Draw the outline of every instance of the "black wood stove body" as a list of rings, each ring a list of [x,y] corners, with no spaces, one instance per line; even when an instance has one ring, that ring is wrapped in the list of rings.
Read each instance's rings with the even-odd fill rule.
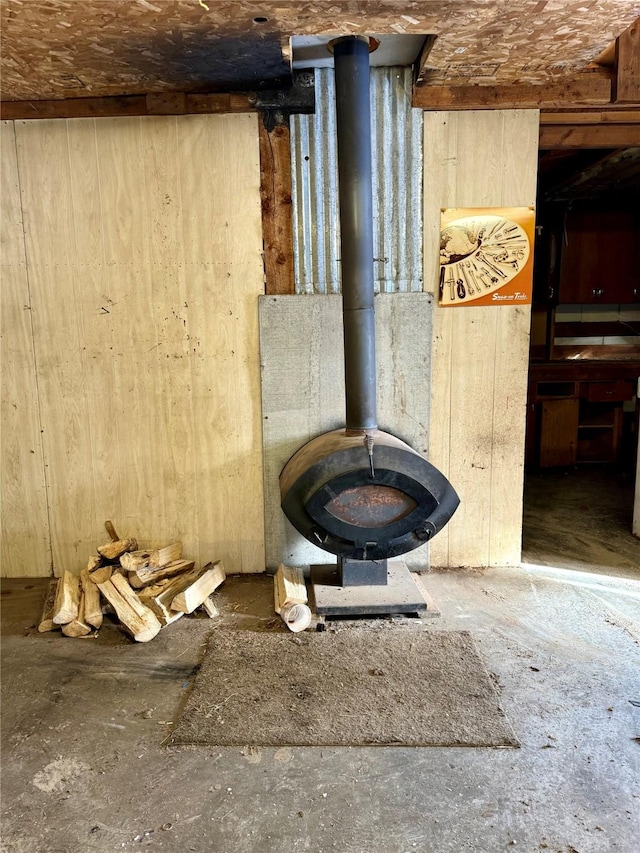
[[[346,428],[323,434],[301,447],[288,462],[280,474],[281,507],[295,528],[312,543],[338,557],[338,565],[311,567],[317,611],[328,615],[410,612],[425,610],[427,605],[407,570],[386,561],[408,552],[429,541],[449,520],[459,504],[458,496],[444,475],[402,440],[378,429],[376,407],[376,384],[370,112],[369,89],[369,49],[378,43],[358,35],[336,39],[330,46],[334,52],[337,124],[346,405]]]

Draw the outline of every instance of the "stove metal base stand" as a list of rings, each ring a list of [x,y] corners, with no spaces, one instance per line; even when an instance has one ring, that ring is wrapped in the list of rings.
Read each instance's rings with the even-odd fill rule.
[[[427,610],[428,603],[403,561],[388,563],[387,584],[341,586],[339,571],[337,565],[311,565],[311,583],[315,600],[316,612],[318,616],[378,616],[392,614],[420,614]]]
[[[371,560],[357,560],[339,557],[337,566],[338,574],[338,584],[344,587],[357,586],[375,586],[379,585],[386,586],[388,582],[388,563],[386,559],[377,561]]]

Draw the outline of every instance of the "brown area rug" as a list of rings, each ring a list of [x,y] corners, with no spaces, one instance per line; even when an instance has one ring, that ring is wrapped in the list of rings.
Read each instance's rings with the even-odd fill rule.
[[[370,745],[512,747],[520,745],[499,703],[497,693],[468,632],[371,631],[356,628],[324,633],[293,634],[216,630],[209,639],[204,661],[171,739],[173,744],[220,746],[364,746]]]

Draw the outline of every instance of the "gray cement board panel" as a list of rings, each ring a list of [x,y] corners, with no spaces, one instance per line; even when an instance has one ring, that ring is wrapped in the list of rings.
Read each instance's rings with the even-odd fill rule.
[[[328,562],[328,554],[305,540],[288,522],[280,507],[279,474],[288,459],[312,437],[345,425],[341,295],[298,295],[294,296],[265,296],[260,299],[260,337],[262,376],[262,401],[265,489],[266,567],[273,568],[280,562],[299,566]],[[380,428],[397,436],[422,453],[427,453],[428,441],[433,308],[431,295],[426,293],[384,293],[376,295],[376,338],[378,389],[378,418]],[[428,545],[405,556],[405,563],[413,569],[428,567]]]

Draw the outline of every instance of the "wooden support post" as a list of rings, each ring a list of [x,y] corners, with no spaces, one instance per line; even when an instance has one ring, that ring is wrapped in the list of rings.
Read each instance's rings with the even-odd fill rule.
[[[616,44],[616,52],[615,73],[613,84],[612,100],[617,103],[640,103],[640,18],[618,37]]]
[[[266,287],[265,291],[267,295],[285,295],[294,293],[292,202],[291,192],[290,137],[289,127],[283,124],[275,126],[269,133],[265,127],[262,119],[259,124],[262,219]]]

